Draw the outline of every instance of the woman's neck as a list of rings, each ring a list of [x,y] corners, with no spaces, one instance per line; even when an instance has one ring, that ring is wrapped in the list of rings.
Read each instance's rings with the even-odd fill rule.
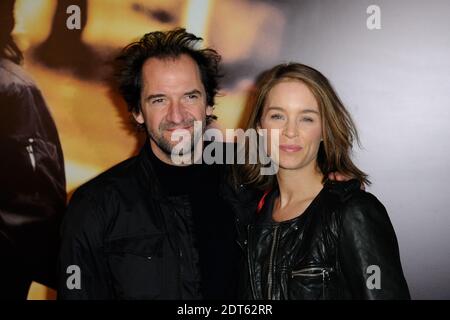
[[[298,201],[302,201],[309,198],[314,198],[320,191],[323,187],[323,175],[313,161],[311,164],[302,168],[292,170],[280,168],[277,177],[278,185],[280,192],[280,204],[281,208],[287,206],[291,203]]]

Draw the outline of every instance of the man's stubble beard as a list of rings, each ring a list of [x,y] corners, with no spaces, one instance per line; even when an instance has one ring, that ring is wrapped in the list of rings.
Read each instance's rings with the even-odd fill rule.
[[[160,149],[163,152],[169,157],[172,155],[172,151],[175,146],[179,143],[179,140],[172,141],[165,138],[163,133],[167,128],[171,128],[171,125],[165,124],[162,123],[159,127],[157,133],[149,129],[147,131],[151,139]],[[182,126],[191,126],[192,130],[190,141],[190,149],[185,148],[182,150],[188,150],[192,154],[193,154],[195,146],[199,141],[202,137],[204,132],[206,123],[206,118],[202,122],[202,132],[196,135],[194,131],[195,125],[194,127],[194,122],[200,120],[190,119],[190,120],[182,124]]]

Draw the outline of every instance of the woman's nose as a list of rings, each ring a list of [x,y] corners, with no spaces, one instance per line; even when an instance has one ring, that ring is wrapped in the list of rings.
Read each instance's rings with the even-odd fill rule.
[[[298,134],[297,129],[298,129],[295,123],[291,121],[289,121],[286,125],[283,130],[283,134],[287,137],[289,138],[293,138],[297,136]]]

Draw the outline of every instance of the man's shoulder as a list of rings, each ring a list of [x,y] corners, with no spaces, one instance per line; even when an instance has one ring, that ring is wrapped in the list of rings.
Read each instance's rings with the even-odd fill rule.
[[[65,229],[77,230],[94,229],[99,225],[106,223],[114,213],[119,195],[127,194],[132,196],[134,193],[130,187],[133,177],[139,174],[137,170],[137,157],[132,157],[114,166],[77,188],[71,197],[68,208],[64,217],[64,221]],[[127,193],[122,192],[126,189]]]
[[[93,197],[98,197],[103,195],[107,192],[124,188],[130,185],[139,173],[138,157],[136,155],[117,164],[98,175],[77,188],[76,193],[83,194],[87,194]]]

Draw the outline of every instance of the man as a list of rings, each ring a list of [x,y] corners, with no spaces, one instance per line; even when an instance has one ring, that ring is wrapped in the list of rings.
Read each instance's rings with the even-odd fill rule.
[[[145,35],[141,40],[126,47],[118,59],[119,88],[131,112],[138,124],[146,129],[148,138],[139,155],[121,163],[79,188],[72,197],[62,228],[62,245],[59,264],[60,279],[58,297],[64,299],[223,299],[235,297],[239,254],[236,239],[235,219],[229,203],[220,191],[224,181],[224,165],[175,165],[170,155],[177,142],[170,139],[177,129],[187,130],[194,137],[194,121],[200,121],[204,127],[213,119],[212,110],[218,87],[218,63],[221,57],[213,50],[195,48],[200,39],[182,29],[167,32],[153,32]],[[188,152],[203,141],[192,140],[187,147]]]
[[[63,155],[56,127],[43,96],[33,80],[20,66],[23,57],[11,34],[14,27],[14,0],[0,1],[0,144],[1,148],[0,177],[0,299],[26,300],[32,280],[56,288],[56,263],[57,259],[60,221],[66,205],[65,177]]]

